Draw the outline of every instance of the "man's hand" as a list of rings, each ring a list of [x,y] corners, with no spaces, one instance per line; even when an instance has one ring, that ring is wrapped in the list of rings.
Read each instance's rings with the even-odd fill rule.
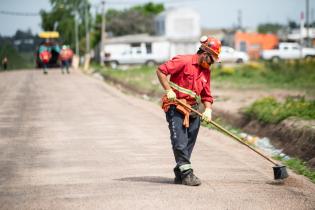
[[[176,93],[171,89],[167,89],[166,92],[167,97],[170,101],[174,101],[176,98]]]
[[[202,119],[203,121],[210,122],[212,119],[212,109],[210,108],[206,108],[202,115]]]

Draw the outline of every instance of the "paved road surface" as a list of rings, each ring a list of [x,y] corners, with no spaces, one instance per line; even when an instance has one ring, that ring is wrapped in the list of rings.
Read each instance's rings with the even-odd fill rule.
[[[172,184],[173,177],[172,168],[174,163],[167,126],[162,110],[154,104],[122,94],[100,81],[77,72],[67,75],[61,75],[57,69],[44,76],[39,70],[0,73],[0,209],[146,209],[260,209],[264,210],[277,209],[315,209],[315,186],[301,176],[293,175],[283,185],[276,185],[272,180],[272,169],[270,164],[254,153],[216,131],[202,128],[192,159],[195,171],[204,183],[199,187],[189,187]]]

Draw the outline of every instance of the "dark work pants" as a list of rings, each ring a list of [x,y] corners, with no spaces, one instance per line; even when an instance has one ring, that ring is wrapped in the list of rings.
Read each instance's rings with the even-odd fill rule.
[[[190,164],[190,158],[196,141],[200,125],[200,116],[194,117],[195,118],[190,117],[189,122],[189,127],[187,128],[183,126],[183,122],[184,118],[183,114],[177,111],[175,106],[172,104],[166,114],[166,118],[169,125],[170,134],[173,152],[175,157],[175,160],[177,164],[176,167],[180,167],[181,165]]]
[[[62,63],[62,72],[64,68],[65,68],[68,73],[69,71],[69,60],[63,60]]]
[[[47,74],[47,70],[48,64],[47,63],[43,63],[43,68],[44,74],[46,72]]]

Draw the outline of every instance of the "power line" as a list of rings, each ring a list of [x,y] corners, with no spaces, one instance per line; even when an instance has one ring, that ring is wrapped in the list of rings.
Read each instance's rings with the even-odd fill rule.
[[[106,1],[106,4],[113,5],[123,5],[121,4],[127,5],[144,4],[151,2],[152,1],[141,1],[137,0],[139,1],[117,1],[113,2],[109,1]],[[189,3],[193,3],[197,1],[204,1],[202,0],[193,0],[195,1],[191,0],[164,0],[166,1],[161,1],[153,2],[151,3],[160,4],[176,4]]]
[[[37,16],[41,15],[38,13],[26,12],[22,12],[6,11],[2,10],[1,9],[0,14],[6,15],[17,16]]]

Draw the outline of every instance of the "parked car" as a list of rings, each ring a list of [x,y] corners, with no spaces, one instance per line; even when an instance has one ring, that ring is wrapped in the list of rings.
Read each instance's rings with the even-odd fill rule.
[[[315,58],[315,49],[313,48],[303,48],[297,43],[290,43],[282,42],[284,43],[279,43],[279,45],[277,49],[267,50],[262,51],[261,58],[267,60],[277,61],[281,59],[290,59],[309,58]]]
[[[221,62],[226,63],[224,62],[239,63],[244,63],[248,62],[249,58],[248,54],[240,51],[238,51],[230,47],[224,46],[222,46],[221,51],[220,58]]]

